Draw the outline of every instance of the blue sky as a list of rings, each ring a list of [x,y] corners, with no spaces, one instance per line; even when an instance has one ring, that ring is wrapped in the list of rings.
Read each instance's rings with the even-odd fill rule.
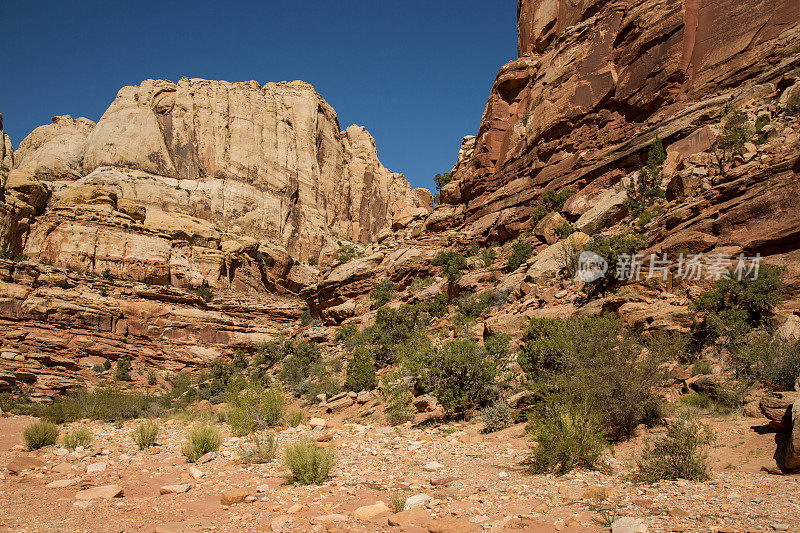
[[[432,187],[433,174],[451,169],[462,137],[476,132],[495,74],[502,65],[516,56],[516,0],[381,0],[182,2],[16,1],[0,0],[0,18],[3,22],[2,56],[0,60],[0,105],[5,129],[15,146],[35,127],[49,122],[51,116],[65,114],[98,120],[121,87],[149,78],[166,78],[176,81],[183,76],[236,81],[253,79],[262,82],[302,79],[314,85],[338,113],[342,129],[353,123],[364,125],[376,139],[382,163],[396,172],[403,172],[414,186]]]

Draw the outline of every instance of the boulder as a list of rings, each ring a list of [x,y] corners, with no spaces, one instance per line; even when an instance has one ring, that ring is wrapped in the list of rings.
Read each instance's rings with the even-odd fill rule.
[[[75,495],[75,499],[79,501],[90,501],[96,499],[107,499],[120,498],[124,496],[124,489],[117,485],[107,485],[90,488],[80,491]]]
[[[353,518],[357,520],[369,520],[379,515],[390,512],[390,509],[386,503],[382,501],[379,501],[374,504],[360,507],[353,512]]]
[[[527,276],[535,281],[539,281],[556,276],[562,266],[562,257],[568,247],[582,248],[589,242],[590,238],[587,234],[580,232],[575,232],[567,238],[557,243],[546,248],[538,254],[529,262],[530,266],[527,271]]]
[[[567,221],[560,213],[552,212],[546,215],[536,226],[533,233],[543,242],[549,245],[551,245],[559,241],[561,237],[556,233],[557,228],[563,224],[567,223]]]
[[[427,394],[414,398],[412,402],[418,412],[422,413],[426,412],[430,412],[436,410],[438,403],[435,397],[431,395]]]
[[[177,484],[162,486],[160,489],[160,495],[173,494],[181,494],[187,492],[192,488],[192,484],[187,483],[185,484]]]
[[[222,491],[220,495],[220,501],[221,505],[228,506],[235,504],[244,502],[249,495],[249,491],[246,489],[241,488],[237,489],[231,489]]]
[[[613,190],[609,190],[600,197],[598,201],[575,222],[575,228],[579,231],[589,235],[593,235],[601,230],[614,224],[623,218],[627,211],[625,207],[625,202],[627,199],[627,193],[625,190],[617,192]]]
[[[405,500],[404,511],[425,506],[428,502],[432,500],[432,497],[424,493],[420,493],[409,497]]]

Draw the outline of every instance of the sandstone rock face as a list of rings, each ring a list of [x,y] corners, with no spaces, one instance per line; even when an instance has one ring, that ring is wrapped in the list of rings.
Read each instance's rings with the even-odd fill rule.
[[[86,138],[95,126],[94,122],[85,118],[74,119],[68,115],[53,117],[51,124],[38,127],[21,142],[15,154],[16,167],[48,180],[72,180],[82,177],[82,167]]]
[[[302,264],[338,248],[340,240],[370,243],[383,229],[421,226],[433,206],[429,191],[412,189],[402,175],[387,170],[378,160],[375,142],[365,129],[354,125],[341,132],[335,112],[309,84],[302,82],[259,84],[255,82],[233,83],[183,78],[177,84],[166,80],[147,80],[139,86],[124,87],[96,125],[88,120],[62,116],[32,132],[9,157],[18,170],[49,184],[54,194],[44,213],[16,213],[3,223],[4,233],[16,235],[15,250],[47,262],[100,273],[107,269],[115,275],[148,282],[195,286],[205,282],[215,287],[296,292],[316,281],[317,270]],[[13,220],[25,219],[21,228]]]
[[[614,185],[640,166],[655,135],[659,135],[667,146],[687,138],[720,114],[731,100],[761,84],[778,82],[800,64],[800,58],[791,52],[800,44],[800,4],[792,0],[725,1],[647,0],[642,2],[587,0],[520,0],[518,4],[519,58],[502,67],[496,79],[477,136],[468,151],[462,148],[451,182],[428,226],[431,231],[483,223],[502,240],[513,237],[498,230],[502,221],[524,216],[528,203],[546,192],[567,187],[599,191]],[[680,147],[684,150],[710,140],[705,129]],[[437,212],[447,210],[447,217],[440,217]]]
[[[331,234],[366,243],[391,222],[392,216],[402,203],[421,208],[419,200],[402,176],[386,170],[378,160],[374,140],[362,127],[352,126],[341,133],[335,111],[305,82],[259,84],[255,82],[232,83],[183,78],[177,84],[164,80],[147,80],[137,87],[124,87],[88,137],[83,165],[85,175],[105,166],[139,170],[158,176],[178,179],[180,188],[212,196],[196,208],[239,227],[248,235],[269,235],[273,241],[286,247],[294,257],[303,260],[316,256],[330,244]],[[221,203],[233,202],[220,218]]]

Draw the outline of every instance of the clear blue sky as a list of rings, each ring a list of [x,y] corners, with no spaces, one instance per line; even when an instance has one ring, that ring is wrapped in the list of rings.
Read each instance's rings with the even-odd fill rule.
[[[194,1],[78,1],[0,0],[0,18],[3,22],[0,64],[0,109],[5,129],[15,146],[35,127],[50,122],[50,116],[68,114],[98,120],[121,87],[149,78],[166,78],[176,81],[183,76],[236,81],[255,79],[260,82],[302,79],[313,85],[338,112],[342,129],[355,122],[366,127],[376,139],[381,160],[390,169],[404,173],[415,186],[432,187],[432,175],[452,168],[462,136],[476,133],[494,76],[502,64],[516,57],[516,0],[464,0]]]

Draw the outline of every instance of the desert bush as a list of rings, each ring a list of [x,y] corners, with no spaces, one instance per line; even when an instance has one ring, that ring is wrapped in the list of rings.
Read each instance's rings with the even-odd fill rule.
[[[204,280],[201,285],[193,291],[205,302],[211,301],[214,297],[213,291],[207,281]]]
[[[624,330],[618,318],[612,315],[581,317],[566,321],[554,319],[534,318],[526,329],[523,338],[524,344],[518,361],[526,372],[532,388],[542,391],[555,391],[574,402],[583,401],[607,425],[609,438],[615,441],[623,440],[632,436],[636,427],[642,423],[652,424],[661,417],[661,402],[654,390],[663,383],[664,375],[657,358],[652,355],[641,356],[641,349],[632,335]]]
[[[598,469],[603,452],[608,444],[600,417],[582,404],[569,401],[564,402],[549,401],[532,416],[531,422],[533,439],[535,443],[530,456],[526,462],[530,473],[563,475],[576,468],[589,469]]]
[[[264,389],[257,385],[251,385],[228,398],[227,420],[231,427],[233,433],[237,436],[247,435],[255,431],[280,424],[284,412],[285,400],[281,392],[276,389]]]
[[[773,390],[782,391],[793,390],[796,381],[800,375],[800,341],[792,341],[783,339],[776,335],[763,333],[752,338],[740,348],[734,352],[732,360],[737,373],[742,377],[761,381]]]
[[[193,463],[207,453],[219,451],[222,441],[221,437],[216,427],[206,424],[200,424],[193,427],[187,435],[187,441],[183,449],[183,453],[186,457],[188,462]]]
[[[31,451],[55,444],[56,443],[59,431],[57,426],[51,422],[40,420],[26,427],[23,432],[23,436],[27,450]]]
[[[268,434],[262,437],[257,434],[253,436],[252,443],[248,445],[244,445],[241,450],[240,457],[241,462],[247,464],[264,464],[272,462],[276,455],[277,443],[273,434]]]
[[[490,289],[479,293],[465,296],[459,299],[456,303],[458,309],[458,313],[463,316],[469,318],[477,318],[484,315],[486,311],[498,304],[497,295],[495,291]]]
[[[654,219],[659,216],[663,214],[665,210],[661,205],[655,205],[641,213],[635,223],[642,229]]]
[[[681,421],[670,424],[665,437],[652,443],[648,442],[637,461],[637,470],[633,479],[643,483],[655,483],[662,480],[669,480],[686,479],[692,481],[705,481],[710,478],[708,462],[708,455],[705,449],[714,441],[714,435],[710,428],[695,422]]]
[[[393,425],[398,425],[413,419],[416,411],[412,404],[413,396],[409,388],[398,371],[394,371],[384,376],[381,387],[381,391],[384,398],[384,415],[388,424]]]
[[[490,355],[483,346],[469,339],[457,339],[445,343],[441,348],[430,350],[421,354],[419,360],[411,363],[419,378],[420,384],[434,395],[449,415],[463,416],[468,410],[485,406],[497,398],[498,390],[495,380],[499,372],[501,361]]]
[[[446,252],[440,252],[433,260],[431,264],[434,266],[438,266],[443,268],[443,273],[447,278],[450,283],[456,283],[461,277],[461,271],[468,269],[467,261],[465,257],[453,251],[448,251]]]
[[[159,427],[157,423],[148,419],[147,421],[142,422],[133,430],[132,435],[133,440],[140,450],[142,450],[154,446],[156,443]]]
[[[337,251],[337,264],[343,264],[349,261],[358,257],[362,257],[364,254],[360,251],[353,245],[349,244],[350,245],[342,245]]]
[[[352,323],[342,325],[338,330],[334,338],[334,342],[341,343],[346,343],[352,338],[358,334],[358,328],[356,324]]]
[[[558,212],[562,211],[564,205],[569,198],[577,193],[571,189],[563,189],[559,191],[552,190],[548,192],[541,197],[541,204],[548,210]]]
[[[687,364],[696,361],[698,356],[697,351],[693,345],[691,336],[678,332],[657,332],[646,341],[646,346],[651,353],[659,360],[664,361],[676,361],[682,364]]]
[[[296,427],[303,423],[306,417],[306,413],[301,409],[295,408],[286,412],[285,416],[286,422],[289,427]]]
[[[495,249],[491,247],[483,249],[480,253],[480,257],[485,267],[491,267],[493,263],[497,256]]]
[[[574,242],[569,241],[565,241],[558,254],[559,268],[559,272],[567,279],[573,279],[577,273],[580,261],[580,257],[583,250],[581,247],[576,246]]]
[[[374,389],[377,383],[376,376],[376,369],[373,356],[366,347],[360,346],[353,351],[353,358],[347,365],[345,382],[344,386],[346,390],[355,392],[368,391]]]
[[[524,241],[517,241],[512,246],[512,253],[507,264],[507,269],[511,272],[516,270],[526,262],[530,258],[534,248],[528,243]]]
[[[393,284],[389,279],[378,281],[373,283],[373,289],[369,295],[371,302],[371,307],[374,309],[382,307],[394,299],[395,296],[398,289],[397,285]]]
[[[292,345],[291,349],[292,353],[284,360],[282,369],[279,374],[279,379],[293,387],[311,376],[312,365],[320,361],[322,356],[321,346],[307,341],[302,341]]]
[[[62,444],[64,448],[70,449],[74,449],[80,446],[87,447],[92,439],[91,434],[87,428],[81,427],[82,428],[77,428],[71,431],[62,437]]]
[[[334,463],[335,455],[332,449],[324,447],[310,440],[303,439],[287,447],[285,451],[284,463],[290,472],[289,481],[301,485],[319,484],[326,480]]]
[[[514,412],[505,400],[498,400],[491,405],[483,408],[481,411],[481,418],[485,425],[485,432],[490,433],[496,432],[511,426],[514,420]]]
[[[83,390],[75,391],[57,399],[51,404],[40,408],[39,415],[57,424],[85,419],[100,420],[110,422],[115,422],[137,418],[149,414],[158,412],[160,408],[160,399],[141,392],[124,392],[112,387],[105,387],[90,392]]]
[[[713,289],[702,293],[693,301],[692,306],[696,312],[702,313],[702,318],[695,324],[694,335],[699,343],[709,343],[723,341],[723,345],[730,349],[743,345],[753,328],[764,326],[771,326],[773,308],[784,300],[785,287],[781,279],[781,270],[767,266],[761,266],[757,280],[744,275],[741,280],[735,275],[721,278],[715,284]]]
[[[390,507],[394,513],[398,513],[404,510],[407,499],[407,495],[403,493],[397,492],[399,493],[393,493],[390,498]]]
[[[115,379],[122,381],[131,381],[131,370],[132,366],[130,361],[126,359],[121,359],[117,361],[115,373]]]
[[[548,209],[544,206],[540,205],[536,205],[531,215],[531,224],[534,226],[540,222],[549,213]]]
[[[571,235],[575,232],[575,229],[571,223],[565,221],[558,226],[555,230],[556,235],[561,239],[565,239]]]
[[[301,314],[300,319],[300,327],[306,327],[310,325],[313,321],[313,318],[309,309],[305,309]]]
[[[627,197],[625,204],[634,220],[639,217],[660,198],[664,198],[665,192],[662,186],[662,171],[663,165],[666,160],[666,154],[661,139],[656,137],[649,150],[647,163],[627,186]]]
[[[610,237],[599,235],[586,245],[585,250],[595,253],[608,261],[609,267],[605,275],[597,280],[588,284],[588,291],[591,296],[601,294],[605,295],[608,291],[616,288],[622,280],[618,279],[615,267],[617,263],[638,253],[646,247],[647,242],[644,237],[637,235],[617,235]]]

